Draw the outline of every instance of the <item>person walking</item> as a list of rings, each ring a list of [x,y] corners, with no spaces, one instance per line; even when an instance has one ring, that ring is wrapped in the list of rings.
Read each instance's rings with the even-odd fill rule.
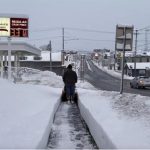
[[[70,102],[73,102],[75,91],[75,83],[77,83],[77,76],[76,72],[72,70],[72,66],[70,63],[67,68],[67,72],[66,70],[65,73],[63,75],[63,81],[65,85],[65,89],[67,98],[67,100],[70,100]]]

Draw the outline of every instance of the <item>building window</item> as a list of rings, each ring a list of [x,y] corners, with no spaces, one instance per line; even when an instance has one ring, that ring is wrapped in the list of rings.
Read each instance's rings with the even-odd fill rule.
[[[142,58],[140,56],[140,62],[142,62]]]
[[[147,70],[139,70],[139,75],[145,75],[146,71]]]
[[[41,60],[43,58],[39,56],[34,56],[34,60]]]
[[[18,60],[27,60],[27,57],[23,56],[18,58],[20,59]]]
[[[105,54],[104,57],[104,59],[107,59],[107,54]]]
[[[149,58],[147,58],[147,62],[149,62]]]

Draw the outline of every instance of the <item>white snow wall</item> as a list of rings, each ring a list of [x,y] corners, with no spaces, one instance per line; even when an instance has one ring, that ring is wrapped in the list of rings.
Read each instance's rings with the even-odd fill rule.
[[[83,105],[81,101],[79,99],[78,104],[80,111],[81,115],[85,121],[96,143],[100,150],[101,149],[116,149],[116,147],[109,138],[109,134],[108,136],[103,129],[103,127],[96,121],[87,108]]]
[[[52,128],[53,122],[54,117],[59,105],[60,105],[60,98],[56,103],[54,107],[53,113],[51,114],[48,126],[47,127],[45,130],[45,133],[44,133],[42,138],[41,141],[37,147],[37,149],[41,149],[45,148],[43,149],[47,148],[47,146],[49,138],[50,133]]]

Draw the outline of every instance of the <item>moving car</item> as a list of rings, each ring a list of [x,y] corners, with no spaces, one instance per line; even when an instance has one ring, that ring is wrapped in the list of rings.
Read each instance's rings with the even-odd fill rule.
[[[150,77],[142,76],[138,77],[136,77],[130,81],[130,87],[133,88],[141,88],[150,87]]]

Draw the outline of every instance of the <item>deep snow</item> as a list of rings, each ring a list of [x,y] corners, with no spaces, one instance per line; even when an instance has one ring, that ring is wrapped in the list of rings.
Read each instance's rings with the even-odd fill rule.
[[[57,107],[61,90],[60,88],[55,89],[51,87],[45,86],[29,85],[17,84],[11,83],[5,80],[0,79],[0,92],[1,90],[0,99],[0,122],[1,120],[0,127],[0,149],[8,148],[6,149],[12,148],[16,149],[27,148],[45,148],[47,144],[47,142],[52,124],[54,112]]]
[[[0,79],[0,89],[1,93],[0,106],[0,118],[1,122],[0,127],[0,148],[45,148],[49,133],[52,125],[52,121],[54,113],[57,108],[61,91],[63,85],[62,78],[57,76],[53,73],[47,72],[36,72],[38,73],[30,74],[26,73],[23,77],[23,83],[16,84]],[[87,123],[92,134],[97,144],[101,148],[150,148],[150,115],[150,98],[138,95],[132,94],[125,94],[121,95],[117,92],[113,92],[103,91],[97,90],[88,83],[79,81],[77,85],[77,90],[79,94],[79,106],[81,113],[83,117]],[[32,85],[34,84],[40,84],[38,85]],[[24,84],[29,83],[31,84]]]

